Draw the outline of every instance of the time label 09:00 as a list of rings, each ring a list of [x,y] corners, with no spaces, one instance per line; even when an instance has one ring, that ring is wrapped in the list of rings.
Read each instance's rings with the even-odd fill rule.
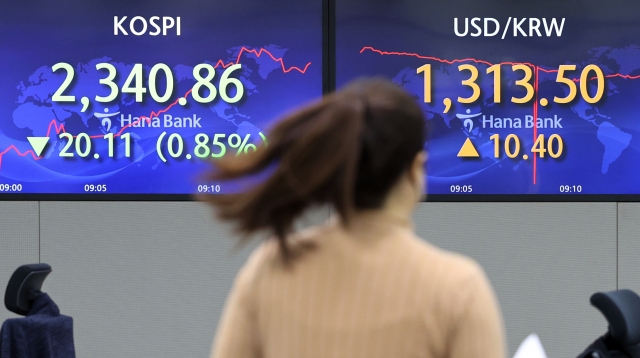
[[[23,188],[22,184],[0,184],[0,192],[20,192],[24,189]]]

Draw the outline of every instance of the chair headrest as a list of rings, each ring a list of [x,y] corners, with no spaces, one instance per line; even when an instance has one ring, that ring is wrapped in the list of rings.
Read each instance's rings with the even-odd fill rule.
[[[640,343],[640,297],[633,291],[626,289],[607,292],[599,292],[592,295],[590,299],[591,304],[597,308],[605,317],[609,324],[609,332],[614,340],[626,347]]]
[[[37,264],[29,264],[20,266],[15,270],[8,283],[5,293],[5,306],[10,311],[23,316],[28,314],[32,302],[35,297],[34,295],[40,292],[43,282],[47,276],[52,270],[50,265],[43,263]]]

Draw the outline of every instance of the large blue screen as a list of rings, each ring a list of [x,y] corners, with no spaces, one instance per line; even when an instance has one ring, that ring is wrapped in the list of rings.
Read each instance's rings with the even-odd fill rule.
[[[548,1],[465,0],[403,1],[346,0],[337,2],[336,54],[337,82],[339,86],[356,77],[378,75],[390,78],[413,94],[424,110],[431,132],[428,144],[428,194],[457,194],[471,198],[478,194],[490,195],[494,199],[504,195],[555,198],[589,194],[604,195],[640,194],[640,20],[640,3],[633,1]]]
[[[0,13],[0,193],[101,194],[191,194],[199,192],[225,193],[227,186],[201,181],[201,176],[215,157],[242,155],[268,143],[267,129],[278,116],[322,94],[322,0],[236,0],[232,1],[176,0],[141,1],[28,0],[24,1],[4,1]]]

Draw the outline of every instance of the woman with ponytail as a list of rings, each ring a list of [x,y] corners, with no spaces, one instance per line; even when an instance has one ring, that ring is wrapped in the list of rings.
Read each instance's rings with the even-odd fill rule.
[[[413,209],[423,196],[426,154],[423,150],[427,135],[422,111],[413,98],[393,83],[383,80],[360,80],[282,119],[269,133],[269,145],[247,156],[226,158],[218,162],[209,178],[216,181],[235,180],[266,173],[266,179],[236,194],[204,196],[214,208],[219,218],[236,224],[236,230],[245,236],[258,232],[267,232],[271,237],[257,248],[238,275],[223,314],[211,354],[211,358],[306,358],[310,357],[389,358],[421,357],[428,358],[505,358],[504,332],[496,297],[482,269],[472,259],[438,249],[415,235],[411,221]],[[325,224],[298,232],[294,231],[294,223],[309,207],[326,205],[332,208],[333,218]]]

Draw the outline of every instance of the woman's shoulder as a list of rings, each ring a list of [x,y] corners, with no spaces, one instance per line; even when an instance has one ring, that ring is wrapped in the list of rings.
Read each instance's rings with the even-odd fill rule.
[[[281,267],[284,261],[281,245],[280,241],[275,237],[270,237],[260,242],[250,255],[244,266],[245,270],[254,272],[268,268]],[[326,229],[324,226],[314,226],[302,230],[289,235],[286,242],[287,249],[290,255],[295,256],[312,249],[317,243],[319,238]]]
[[[472,288],[479,284],[483,284],[487,282],[486,276],[484,271],[480,264],[472,258],[463,254],[447,250],[440,248],[421,238],[416,237],[412,240],[408,240],[411,251],[414,253],[412,261],[432,273],[432,277],[439,281],[442,287],[448,287],[453,290],[458,290],[462,287]]]
[[[457,323],[467,309],[476,303],[481,307],[493,307],[496,299],[492,286],[481,265],[473,259],[465,255],[439,248],[419,238],[414,244],[414,249],[417,253],[416,258],[422,255],[423,259],[414,268],[419,267],[423,274],[419,275],[423,282],[415,282],[416,285],[428,285],[429,289],[423,290],[425,302],[430,297],[435,309],[444,322]],[[414,264],[419,261],[415,258]]]

